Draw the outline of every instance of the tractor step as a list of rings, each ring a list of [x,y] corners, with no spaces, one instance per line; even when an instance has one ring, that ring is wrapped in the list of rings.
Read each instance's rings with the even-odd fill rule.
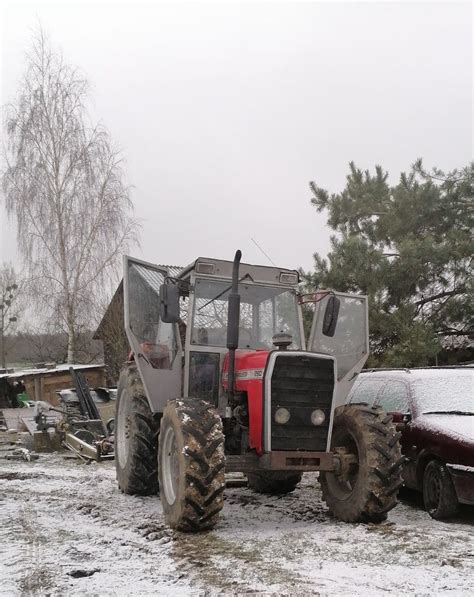
[[[318,471],[334,471],[336,468],[336,460],[332,452],[295,451],[274,451],[263,455],[260,459],[260,468],[271,470]]]
[[[313,471],[334,471],[337,467],[338,462],[333,453],[329,452],[278,451],[274,451],[266,454],[260,457],[255,454],[237,455],[226,455],[226,472],[252,472],[259,469],[264,470]]]
[[[260,468],[259,462],[260,458],[255,454],[248,454],[244,455],[226,455],[226,462],[225,469],[226,473],[229,472],[243,472],[241,473],[251,472],[256,469]]]

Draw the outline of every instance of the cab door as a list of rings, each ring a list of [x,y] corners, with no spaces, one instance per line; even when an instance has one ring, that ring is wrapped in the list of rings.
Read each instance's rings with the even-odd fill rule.
[[[160,319],[160,304],[159,295],[160,287],[169,273],[165,267],[158,266],[125,256],[124,261],[124,313],[126,334],[138,368],[152,412],[162,412],[168,400],[181,397],[182,377],[182,349],[177,324],[165,323]]]
[[[368,324],[368,301],[367,296],[354,294],[326,292],[322,291],[315,296],[315,310],[308,345],[308,351],[330,355],[336,357],[337,379],[335,394],[335,407],[344,403],[356,378],[366,361],[369,353]],[[338,314],[333,335],[325,335],[323,326],[326,309],[331,296],[335,296],[340,301]]]

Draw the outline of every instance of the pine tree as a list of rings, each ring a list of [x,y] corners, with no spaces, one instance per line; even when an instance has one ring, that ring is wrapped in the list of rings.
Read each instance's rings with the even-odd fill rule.
[[[360,292],[369,294],[371,350],[370,365],[398,366],[413,366],[473,359],[472,346],[469,340],[474,330],[474,315],[472,270],[474,210],[473,197],[474,163],[461,170],[445,173],[437,169],[427,173],[419,159],[408,173],[401,173],[398,184],[390,186],[387,173],[378,165],[374,174],[358,169],[352,162],[344,191],[331,195],[311,181],[310,186],[313,193],[312,203],[318,211],[328,211],[328,224],[337,234],[331,237],[331,249],[326,259],[315,253],[315,271],[304,275],[308,289],[327,287],[341,291]]]

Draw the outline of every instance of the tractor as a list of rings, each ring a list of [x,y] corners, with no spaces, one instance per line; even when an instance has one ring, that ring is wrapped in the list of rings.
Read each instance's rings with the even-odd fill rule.
[[[120,490],[128,494],[148,495],[159,493],[166,521],[174,529],[193,533],[214,528],[223,507],[227,471],[246,474],[249,488],[259,493],[284,494],[293,491],[306,471],[318,471],[324,500],[333,516],[347,522],[382,522],[397,502],[397,492],[402,483],[399,438],[390,417],[379,408],[361,404],[345,405],[345,400],[368,355],[368,309],[366,296],[328,291],[299,295],[299,271],[241,263],[241,251],[237,251],[233,261],[201,258],[172,276],[167,268],[125,256],[124,260],[124,318],[131,354],[119,377],[115,426],[116,473]],[[307,346],[303,326],[303,308],[314,315]]]

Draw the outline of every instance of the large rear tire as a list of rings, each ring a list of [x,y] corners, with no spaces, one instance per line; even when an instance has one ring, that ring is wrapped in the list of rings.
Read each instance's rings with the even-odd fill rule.
[[[381,408],[368,406],[364,404],[351,404],[336,408],[332,436],[332,450],[344,457],[350,455],[352,463],[339,473],[321,472],[320,477],[323,498],[333,515],[346,522],[381,522],[385,520],[388,512],[397,504],[397,493],[402,484],[401,467],[404,460],[401,455],[399,440],[401,434],[397,433],[390,417]]]
[[[258,471],[260,472],[247,473],[248,483],[248,487],[259,493],[274,495],[281,495],[289,493],[293,491],[301,480],[302,478],[302,473],[290,473],[282,471]]]
[[[115,423],[115,454],[116,474],[119,487],[123,492],[133,495],[150,495],[158,493],[158,440],[160,415],[154,415],[150,409],[139,373],[135,364],[131,363],[126,365],[121,373],[118,386]]]
[[[159,442],[159,474],[161,502],[167,523],[173,528],[188,532],[196,532],[211,529],[217,524],[224,500],[225,476],[224,438],[221,418],[210,404],[202,400],[188,399],[171,401],[165,407],[162,418]]]

